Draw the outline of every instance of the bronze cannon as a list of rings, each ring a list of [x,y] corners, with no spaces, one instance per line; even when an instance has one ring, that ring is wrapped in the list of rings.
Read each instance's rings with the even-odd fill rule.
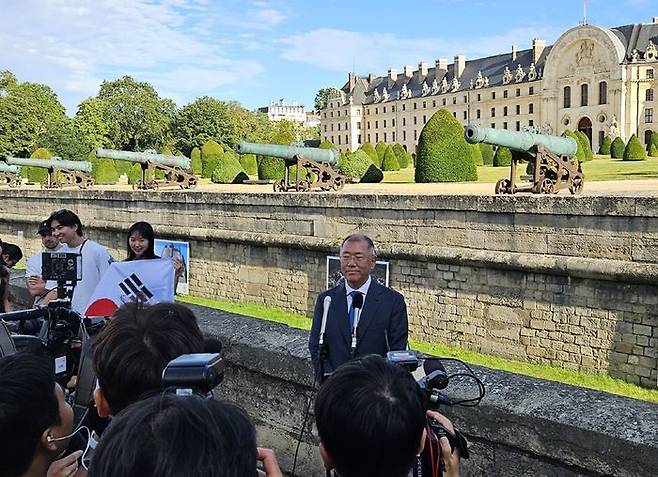
[[[58,157],[54,157],[50,159],[34,159],[6,157],[6,163],[10,165],[35,167],[48,169],[48,178],[47,182],[43,183],[41,187],[50,189],[61,188],[67,186],[76,186],[82,189],[86,189],[94,184],[94,180],[91,176],[92,164],[86,161],[77,161],[63,160]]]
[[[286,171],[284,178],[274,184],[274,191],[308,191],[315,187],[325,191],[342,189],[345,184],[345,177],[335,170],[332,166],[338,163],[339,153],[334,149],[329,149],[252,143],[241,141],[235,146],[238,154],[253,154],[280,158],[285,160]],[[296,164],[296,173],[295,182],[291,183],[289,178],[290,168]]]
[[[20,174],[21,170],[20,166],[14,165],[10,165],[4,162],[0,162],[0,184],[5,184],[12,188],[20,187],[21,183],[21,178]]]
[[[141,165],[141,179],[135,184],[133,184],[133,188],[143,190],[158,189],[160,185],[173,186],[178,186],[183,189],[190,189],[195,187],[198,183],[198,179],[191,170],[191,163],[190,159],[184,156],[178,156],[158,154],[151,150],[143,152],[133,152],[100,148],[95,151],[96,158],[101,158],[133,162]],[[154,179],[156,169],[164,172],[164,182],[159,182]]]
[[[519,132],[514,132],[503,129],[486,128],[473,123],[465,127],[465,140],[472,144],[485,143],[501,147],[508,147],[513,152],[509,179],[502,179],[497,182],[495,188],[496,194],[513,194],[519,192],[526,192],[551,194],[567,188],[573,194],[581,192],[583,187],[584,177],[580,163],[574,159],[578,146],[576,141],[569,137],[559,137],[541,134],[530,130]],[[517,164],[521,159],[530,162],[528,170],[532,172],[531,183],[527,185],[516,185],[516,172]]]

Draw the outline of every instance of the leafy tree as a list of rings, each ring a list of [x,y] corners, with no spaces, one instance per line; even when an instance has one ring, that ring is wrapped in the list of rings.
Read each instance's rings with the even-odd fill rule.
[[[84,160],[91,149],[90,145],[86,143],[79,130],[76,128],[73,120],[65,117],[64,120],[58,123],[51,123],[46,131],[37,141],[38,146],[49,149],[54,155],[66,160]]]
[[[400,170],[400,165],[394,152],[392,146],[387,146],[382,163],[382,171],[396,171]]]
[[[473,181],[477,180],[477,170],[473,162],[471,151],[464,138],[463,127],[459,121],[446,109],[440,109],[430,119],[421,132],[417,148],[415,176],[416,182],[452,182]]]
[[[90,149],[103,148],[112,148],[116,147],[112,139],[119,136],[118,123],[111,118],[107,101],[93,96],[82,101],[78,107],[78,111],[73,119],[73,124],[82,140]]]
[[[625,147],[625,145],[623,141],[620,137],[616,137],[613,141],[611,145],[611,158],[621,159],[623,158]]]
[[[495,167],[510,166],[512,159],[512,153],[509,148],[501,146],[496,149],[493,161],[493,166]]]
[[[635,134],[633,134],[630,138],[625,148],[623,156],[623,161],[641,161],[647,159],[647,154],[644,148]]]
[[[471,144],[470,147],[471,147],[472,157],[473,162],[476,166],[480,166],[484,165],[482,152],[478,144]]]
[[[599,150],[599,154],[604,155],[610,155],[611,153],[611,147],[612,141],[610,137],[606,135],[603,140],[600,146]]]
[[[107,120],[113,123],[110,128],[112,145],[116,148],[131,151],[138,151],[150,148],[157,149],[167,142],[175,112],[175,103],[169,99],[161,98],[153,87],[149,83],[137,81],[128,75],[114,81],[103,81],[100,88],[97,98],[105,101],[107,109]]]
[[[21,84],[10,71],[0,71],[0,156],[12,156],[27,157],[38,147],[40,138],[48,132],[53,130],[66,119],[64,108],[51,88],[45,85],[25,82]]]
[[[481,153],[483,160],[483,165],[488,166],[493,165],[494,154],[494,150],[492,145],[484,143],[480,143],[479,145]]]
[[[314,104],[315,110],[320,110],[325,108],[327,104],[329,99],[336,89],[332,87],[330,88],[322,88],[317,92],[315,97]]]
[[[198,175],[202,175],[202,165],[201,152],[198,147],[194,147],[191,151],[190,155],[191,163],[191,167],[194,174]]]

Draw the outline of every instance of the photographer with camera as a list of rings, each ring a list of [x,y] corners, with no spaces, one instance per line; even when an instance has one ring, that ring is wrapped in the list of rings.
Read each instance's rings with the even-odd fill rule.
[[[95,452],[89,473],[94,477],[130,477],[138,475],[168,477],[242,477],[252,476],[283,477],[272,450],[257,449],[255,427],[246,412],[238,406],[225,402],[201,397],[197,395],[184,396],[163,392],[133,404],[116,416],[104,434]],[[265,472],[255,470],[257,461],[261,461]]]
[[[73,475],[78,468],[77,459],[83,452],[77,452],[56,461],[67,448],[73,424],[73,411],[66,401],[61,387],[56,383],[50,356],[32,351],[17,353],[0,359],[0,444],[0,475],[7,477],[57,477]]]
[[[338,368],[320,388],[315,403],[315,417],[320,440],[320,454],[327,469],[333,469],[339,477],[357,477],[371,475],[381,477],[406,477],[410,475],[424,447],[427,437],[428,419],[435,419],[450,433],[454,435],[455,431],[449,420],[437,412],[426,410],[425,399],[418,385],[408,371],[376,355],[370,355],[349,362]],[[441,453],[445,466],[444,475],[448,477],[458,477],[460,456],[457,448],[453,451],[447,437],[440,437]]]
[[[73,296],[71,300],[71,308],[78,313],[83,314],[94,291],[104,273],[106,272],[113,260],[106,248],[94,241],[84,238],[82,225],[78,216],[73,211],[62,209],[52,213],[47,221],[52,231],[53,236],[63,244],[59,252],[64,253],[76,253],[82,255],[82,280],[78,281],[73,291]]]
[[[26,265],[26,281],[28,290],[31,296],[35,297],[34,305],[45,305],[50,301],[57,298],[57,282],[52,280],[44,281],[42,277],[42,253],[40,252],[28,258]],[[62,247],[58,239],[52,235],[52,232],[47,220],[39,223],[37,233],[41,238],[43,248],[43,252],[51,253],[56,252]]]

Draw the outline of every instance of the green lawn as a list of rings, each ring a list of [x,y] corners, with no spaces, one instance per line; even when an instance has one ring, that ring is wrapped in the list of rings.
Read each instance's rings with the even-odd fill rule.
[[[619,159],[612,159],[607,156],[595,156],[594,160],[583,164],[583,172],[587,181],[625,180],[658,178],[658,158],[650,158],[645,161],[623,161]],[[509,176],[509,167],[478,166],[478,183],[493,183],[502,178]],[[391,183],[403,183],[414,182],[414,169],[411,167],[400,171],[384,172],[384,182]],[[525,173],[525,163],[518,170],[519,174]]]
[[[439,344],[432,344],[411,340],[411,345],[414,350],[437,356],[457,358],[469,363],[557,382],[593,389],[642,400],[658,403],[658,390],[652,390],[640,387],[608,376],[565,370],[561,368],[545,365],[537,365],[523,362],[515,361]],[[285,324],[294,328],[309,330],[311,326],[311,320],[303,315],[290,313],[274,308],[248,303],[238,304],[198,297],[186,296],[178,296],[177,300],[183,303],[195,304],[212,308]]]

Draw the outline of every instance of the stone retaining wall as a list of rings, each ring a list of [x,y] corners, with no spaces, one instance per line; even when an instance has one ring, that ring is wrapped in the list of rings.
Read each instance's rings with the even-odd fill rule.
[[[334,254],[343,236],[359,230],[375,238],[382,258],[390,261],[390,283],[407,297],[412,337],[425,341],[436,341],[492,354],[579,370],[601,372],[656,388],[658,347],[658,198],[622,197],[518,196],[514,197],[470,196],[377,196],[338,194],[261,194],[95,191],[0,191],[0,238],[16,242],[18,233],[24,234],[22,244],[30,254],[39,248],[34,225],[58,207],[68,207],[79,213],[89,236],[106,245],[119,260],[125,256],[125,232],[135,220],[151,221],[159,236],[191,242],[191,293],[206,297],[258,303],[300,313],[311,314],[316,295],[325,288],[326,254]]]

